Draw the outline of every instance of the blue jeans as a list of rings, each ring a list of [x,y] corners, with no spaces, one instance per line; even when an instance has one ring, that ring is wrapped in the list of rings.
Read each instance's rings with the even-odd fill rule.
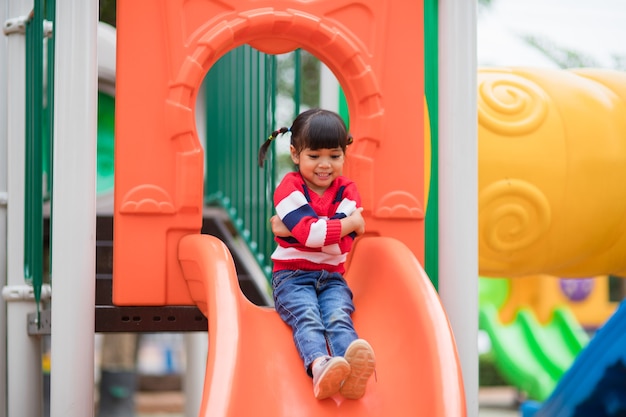
[[[343,356],[350,343],[358,338],[351,317],[354,310],[353,295],[341,273],[331,273],[326,271],[282,270],[274,273],[272,283],[275,308],[282,320],[292,328],[294,342],[308,374],[311,375],[311,364],[318,357],[327,355],[336,356]]]

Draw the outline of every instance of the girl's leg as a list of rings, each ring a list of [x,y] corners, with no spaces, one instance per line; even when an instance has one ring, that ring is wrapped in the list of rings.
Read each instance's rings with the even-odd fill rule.
[[[328,354],[324,329],[320,314],[316,289],[317,279],[320,272],[304,271],[278,271],[273,278],[273,295],[276,309],[283,321],[289,325],[292,329],[294,341],[299,354],[303,361],[307,373],[312,377],[311,364],[317,358]]]
[[[326,330],[326,334],[329,348],[332,356],[343,356],[351,342],[358,338],[351,316],[354,311],[353,296],[351,291],[342,275],[337,273],[330,273],[324,272],[319,281],[318,288],[318,298],[323,324]]]
[[[340,391],[343,396],[349,399],[359,399],[365,394],[368,381],[375,369],[375,356],[372,348],[365,340],[359,339],[354,329],[351,315],[354,311],[351,291],[340,274],[331,274],[320,279],[318,298],[322,312],[322,321],[326,327],[328,343],[333,356],[344,356],[350,367],[350,372],[341,386]]]

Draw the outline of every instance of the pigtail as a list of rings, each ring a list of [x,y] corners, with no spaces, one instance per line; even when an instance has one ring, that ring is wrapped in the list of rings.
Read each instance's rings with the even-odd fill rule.
[[[264,164],[265,158],[268,150],[271,143],[278,135],[283,134],[289,131],[290,129],[286,127],[282,127],[279,129],[274,131],[267,139],[262,145],[259,150],[258,159],[259,166],[262,168]]]

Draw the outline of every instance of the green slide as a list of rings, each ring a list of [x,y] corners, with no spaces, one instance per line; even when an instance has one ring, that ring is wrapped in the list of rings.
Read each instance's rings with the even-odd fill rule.
[[[115,105],[115,98],[101,91],[98,92],[97,135],[97,194],[112,193],[114,185],[114,127]]]
[[[96,192],[99,199],[110,198],[112,208],[112,197],[114,185],[114,131],[115,97],[105,92],[99,91],[98,96],[97,129],[97,181]],[[44,143],[43,154],[43,167],[45,178],[50,178],[49,152],[51,148]]]
[[[508,382],[527,394],[530,399],[542,401],[549,396],[562,376],[588,341],[588,337],[569,309],[564,306],[555,309],[551,321],[543,326],[529,308],[520,308],[513,322],[504,324],[500,322],[496,305],[481,300],[479,312],[479,325],[482,330],[486,331],[490,338],[498,370]]]

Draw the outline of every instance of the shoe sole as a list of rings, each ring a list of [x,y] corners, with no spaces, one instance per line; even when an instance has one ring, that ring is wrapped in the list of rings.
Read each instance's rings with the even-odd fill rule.
[[[375,356],[372,348],[365,340],[357,340],[350,345],[344,357],[350,365],[351,370],[350,374],[346,379],[340,390],[341,394],[346,398],[351,399],[359,399],[364,396],[368,381],[375,369]]]
[[[318,382],[314,388],[314,394],[317,399],[325,399],[339,392],[343,382],[350,373],[350,366],[347,361],[337,361],[326,369],[324,371],[320,377]]]

